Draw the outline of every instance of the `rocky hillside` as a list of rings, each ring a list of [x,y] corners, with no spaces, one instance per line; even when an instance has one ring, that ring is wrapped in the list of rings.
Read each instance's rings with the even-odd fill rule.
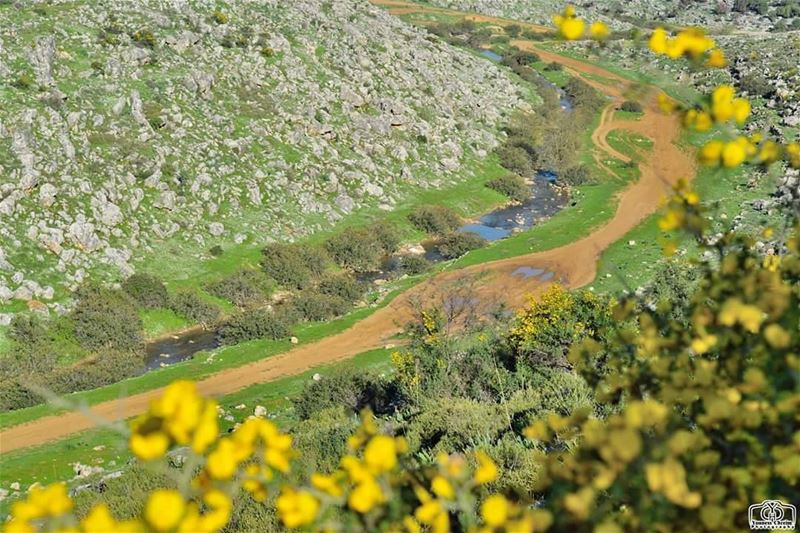
[[[794,0],[636,0],[629,1],[606,0],[577,0],[572,3],[587,17],[593,20],[604,20],[616,28],[623,29],[655,22],[678,25],[696,25],[708,28],[733,28],[739,31],[761,32],[795,30],[800,29],[800,4]],[[542,24],[551,24],[551,14],[561,11],[567,2],[559,0],[431,0],[432,4],[455,9],[472,11]]]
[[[362,0],[261,0],[257,2],[63,0],[38,3],[0,0],[0,227],[0,305],[11,300],[49,299],[98,271],[117,278],[133,272],[137,258],[155,255],[164,241],[177,242],[197,258],[219,243],[263,242],[300,235],[328,225],[360,206],[373,205],[388,209],[411,188],[438,186],[468,177],[472,163],[496,146],[503,115],[522,105],[521,89],[505,74],[486,61],[444,45]]]

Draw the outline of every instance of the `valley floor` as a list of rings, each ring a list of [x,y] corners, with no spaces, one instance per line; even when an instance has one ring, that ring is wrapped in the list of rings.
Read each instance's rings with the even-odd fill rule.
[[[613,131],[624,129],[649,138],[653,147],[639,162],[640,179],[620,192],[614,216],[586,236],[569,244],[544,251],[474,265],[440,274],[408,290],[383,307],[342,332],[312,343],[304,344],[290,351],[240,367],[223,370],[200,381],[199,390],[204,395],[223,396],[256,384],[301,373],[311,368],[342,360],[386,345],[426,302],[437,302],[453,287],[469,285],[483,304],[503,303],[512,308],[520,306],[530,294],[535,293],[556,280],[571,288],[582,287],[592,282],[597,274],[597,263],[603,251],[622,238],[656,210],[672,185],[681,177],[694,177],[696,173],[693,154],[678,145],[682,129],[677,119],[660,113],[653,94],[648,95],[640,120],[630,120],[613,112],[632,85],[630,81],[606,69],[546,50],[532,41],[518,40],[513,45],[534,52],[547,61],[559,63],[571,74],[581,78],[611,99],[592,137],[595,147],[608,156],[627,162],[631,159],[617,150],[606,140]],[[24,424],[8,428],[0,432],[0,450],[4,453],[57,440],[94,427],[94,421],[81,413],[68,413],[46,417]],[[122,420],[144,411],[151,400],[162,393],[162,389],[155,389],[125,398],[101,403],[90,408],[93,414],[106,420]],[[373,0],[375,4],[387,7],[396,15],[432,9],[403,1]],[[527,267],[554,273],[548,281],[535,276],[520,276],[519,272]],[[513,21],[469,15],[474,20],[488,20],[501,26]],[[538,26],[520,24],[528,29],[541,30]]]

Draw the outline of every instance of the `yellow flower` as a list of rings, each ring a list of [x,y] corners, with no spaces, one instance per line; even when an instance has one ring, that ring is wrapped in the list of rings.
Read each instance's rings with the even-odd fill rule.
[[[697,354],[703,354],[708,352],[712,348],[716,345],[717,341],[717,337],[714,335],[704,335],[697,338],[692,341],[691,346],[692,350]]]
[[[751,112],[751,105],[749,101],[743,98],[737,98],[733,100],[733,115],[734,119],[737,123],[741,125],[746,121],[749,116]]]
[[[591,38],[598,40],[602,40],[606,38],[611,34],[609,28],[605,22],[597,21],[592,23],[589,30]]]
[[[496,528],[502,526],[508,520],[510,508],[509,501],[502,495],[496,494],[488,497],[481,505],[481,515],[485,523],[492,528]]]
[[[682,226],[684,218],[683,212],[676,209],[669,209],[665,214],[665,215],[658,220],[658,226],[661,231],[672,231]]]
[[[144,435],[134,432],[129,439],[129,447],[132,453],[142,460],[149,461],[160,457],[164,455],[169,447],[170,442],[168,436],[160,431]]]
[[[651,491],[663,493],[669,500],[677,505],[688,508],[698,508],[702,500],[701,495],[696,492],[691,492],[687,486],[685,477],[686,475],[685,470],[682,464],[674,459],[668,459],[663,463],[650,463],[645,466],[645,477]]]
[[[106,504],[100,504],[92,508],[92,509],[81,522],[81,529],[86,533],[107,533],[117,530],[116,522]]]
[[[476,458],[478,462],[478,466],[474,474],[474,482],[480,485],[492,482],[496,480],[498,475],[498,469],[495,463],[488,455],[481,451],[476,451]]]
[[[672,113],[677,107],[676,103],[669,96],[662,92],[657,95],[657,102],[660,108],[663,113],[668,114]]]
[[[213,479],[224,480],[229,480],[234,476],[237,470],[241,453],[237,451],[237,445],[230,439],[226,438],[220,440],[215,450],[208,455],[206,467],[207,472]]]
[[[383,473],[391,470],[397,465],[397,451],[395,439],[385,435],[377,435],[370,440],[364,451],[364,461],[368,469],[374,473]]]
[[[725,145],[722,141],[712,140],[705,144],[701,149],[699,153],[699,159],[701,163],[707,166],[714,166],[719,164]]]
[[[338,481],[337,477],[333,475],[324,475],[317,473],[313,473],[310,479],[312,485],[319,490],[333,497],[338,497],[343,494],[343,490]]]
[[[593,489],[589,487],[584,487],[573,493],[567,494],[564,498],[564,507],[580,520],[585,520],[589,515],[595,499],[595,493]]]
[[[578,18],[564,18],[559,26],[560,33],[566,40],[575,40],[580,38],[584,34],[585,26],[585,20]]]
[[[746,148],[739,140],[726,143],[722,152],[722,162],[725,167],[730,168],[734,168],[742,164],[745,160],[747,156]]]
[[[200,517],[199,522],[200,528],[204,531],[219,531],[227,524],[230,519],[233,507],[232,500],[228,495],[217,489],[212,489],[204,495],[203,500],[208,510]]]
[[[779,145],[775,142],[771,140],[767,140],[761,145],[758,157],[760,162],[763,164],[771,164],[778,160],[780,153],[780,149]]]
[[[765,317],[764,313],[757,307],[753,305],[744,304],[737,298],[730,298],[724,304],[718,316],[719,324],[727,326],[732,326],[736,324],[740,324],[748,331],[752,333],[757,333]]]
[[[383,502],[385,498],[382,489],[375,479],[370,477],[357,484],[348,497],[348,503],[349,507],[362,514],[369,512],[377,505]]]
[[[307,525],[313,522],[316,517],[319,510],[319,503],[315,497],[307,491],[303,490],[298,491],[290,487],[285,487],[276,500],[276,509],[281,520],[289,528],[296,528]]]
[[[663,28],[659,27],[654,30],[651,36],[649,42],[649,48],[654,52],[661,55],[665,54],[667,49],[667,32]]]
[[[711,68],[724,68],[727,64],[727,62],[724,53],[719,49],[715,49],[710,52],[707,62],[707,66]]]
[[[444,499],[451,500],[455,500],[455,491],[451,483],[444,477],[440,475],[436,475],[431,482],[431,491],[439,497]]]
[[[786,154],[788,159],[791,166],[795,168],[800,168],[800,143],[792,142],[786,146]]]
[[[415,516],[421,523],[430,525],[434,523],[440,515],[446,514],[440,500],[429,500],[418,507],[415,511]]]
[[[694,128],[699,132],[705,132],[711,129],[713,124],[711,116],[707,112],[702,111],[697,113],[694,123]]]
[[[144,514],[145,519],[150,526],[157,531],[168,531],[176,528],[184,514],[186,508],[186,504],[180,493],[176,490],[158,489],[151,493],[146,503]]]
[[[791,342],[791,335],[783,328],[777,324],[771,324],[764,329],[764,336],[768,343],[773,347],[779,349],[787,348]]]

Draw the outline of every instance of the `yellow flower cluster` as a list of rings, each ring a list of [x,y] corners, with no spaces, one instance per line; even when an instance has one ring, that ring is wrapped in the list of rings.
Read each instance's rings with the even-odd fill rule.
[[[726,168],[735,168],[747,162],[767,166],[772,164],[781,159],[784,154],[788,164],[800,169],[800,159],[793,155],[794,145],[790,144],[784,149],[777,143],[764,137],[760,134],[755,134],[749,137],[740,136],[730,141],[725,142],[718,140],[709,141],[699,151],[698,158],[703,165],[710,166],[722,166]]]
[[[133,421],[129,443],[132,452],[141,460],[152,460],[163,456],[173,444],[190,445],[195,453],[203,453],[218,435],[217,404],[213,401],[202,398],[198,393],[195,384],[189,381],[176,381],[167,387],[163,396],[152,402],[148,411]]]
[[[702,132],[710,130],[714,123],[723,124],[732,121],[739,125],[743,125],[751,114],[751,105],[747,99],[735,96],[734,88],[726,84],[718,87],[713,91],[707,108],[693,109],[688,110],[684,116],[684,126],[693,128],[697,131]]]
[[[686,57],[694,61],[700,61],[705,59],[706,65],[713,68],[720,68],[726,66],[726,60],[724,54],[716,45],[714,41],[700,28],[690,28],[682,30],[674,36],[670,36],[664,28],[659,27],[652,33],[648,43],[650,48],[654,53],[674,59]]]
[[[553,21],[559,31],[560,36],[567,40],[576,40],[586,36],[586,21],[577,17],[575,7],[569,4],[560,15],[553,15]],[[600,41],[609,37],[610,33],[609,27],[604,22],[596,21],[589,25],[588,36],[592,39]]]

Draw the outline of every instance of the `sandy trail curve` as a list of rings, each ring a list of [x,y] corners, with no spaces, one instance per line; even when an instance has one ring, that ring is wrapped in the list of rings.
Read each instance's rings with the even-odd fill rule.
[[[503,302],[512,308],[522,305],[527,297],[553,281],[560,281],[572,289],[592,282],[596,274],[596,266],[600,253],[655,211],[672,184],[682,177],[691,178],[695,173],[694,158],[676,145],[681,129],[677,119],[662,114],[651,96],[644,107],[644,114],[639,121],[615,120],[614,108],[630,85],[626,80],[599,67],[541,49],[529,41],[515,41],[514,45],[534,51],[546,60],[560,63],[615,100],[604,110],[602,120],[591,138],[597,147],[610,156],[627,162],[629,158],[615,151],[606,141],[607,134],[614,129],[626,129],[648,137],[653,141],[653,148],[640,162],[641,179],[619,193],[617,211],[611,220],[577,241],[558,248],[478,265],[441,274],[409,290],[381,309],[341,333],[254,363],[221,371],[200,381],[197,385],[203,394],[217,397],[232,393],[252,385],[303,372],[315,366],[332,363],[384,345],[412,318],[421,301],[431,301],[456,284],[472,280],[474,293],[484,301]],[[0,453],[54,441],[94,427],[95,423],[81,413],[72,412],[46,417],[0,431]],[[94,415],[110,420],[124,419],[142,413],[151,401],[162,393],[161,388],[106,402],[90,407]],[[397,0],[372,0],[377,5],[390,6],[393,13],[406,13],[430,10],[421,6]],[[513,274],[521,267],[539,268],[554,273],[552,280],[546,282],[534,277],[526,278]],[[498,18],[469,15],[472,19],[503,24],[517,24],[539,31],[541,27]],[[597,77],[607,80],[609,85],[597,81]],[[436,9],[441,13],[457,13]]]

